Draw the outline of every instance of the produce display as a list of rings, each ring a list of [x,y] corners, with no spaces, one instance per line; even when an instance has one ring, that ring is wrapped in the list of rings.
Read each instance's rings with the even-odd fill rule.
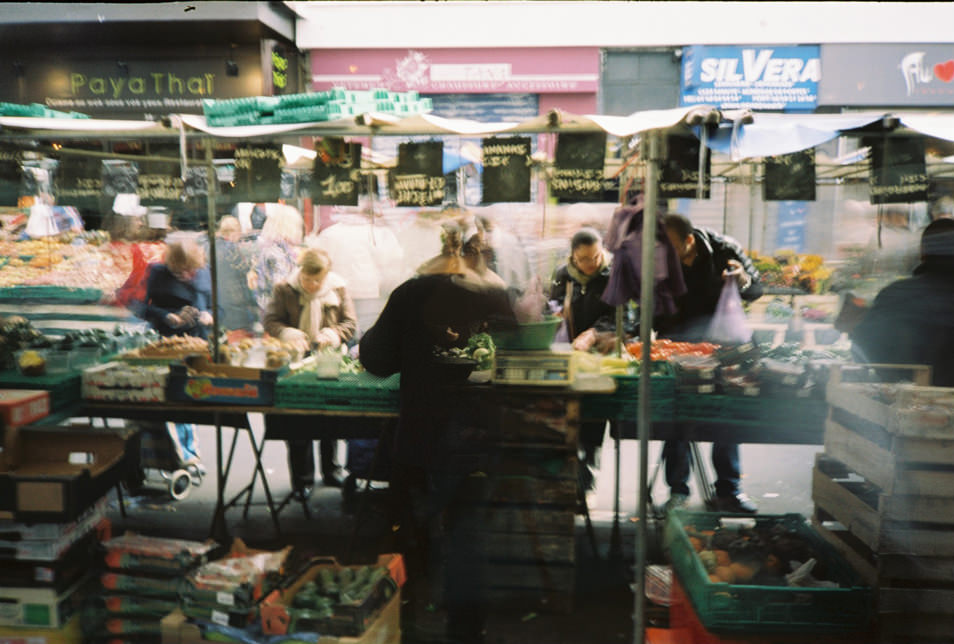
[[[824,579],[825,571],[823,566],[818,564],[811,544],[783,523],[730,527],[719,525],[712,529],[697,529],[693,523],[685,523],[684,529],[692,546],[708,575],[710,581],[714,583],[741,583],[767,586],[838,587],[837,583]]]
[[[344,567],[324,566],[318,569],[316,577],[302,584],[292,598],[288,612],[290,619],[289,632],[309,632],[314,631],[331,634],[357,636],[362,632],[361,623],[397,592],[397,584],[391,577],[387,568],[383,566]]]
[[[134,359],[180,359],[189,355],[198,354],[209,355],[209,343],[204,339],[192,336],[171,336],[161,338],[121,356],[123,360]]]
[[[69,236],[38,240],[16,241],[0,241],[0,256],[8,259],[0,268],[0,287],[47,285],[76,288],[88,288],[93,285],[104,293],[111,293],[124,283],[132,269],[132,246],[127,243],[104,244],[102,234],[87,241],[90,236]]]
[[[828,290],[833,274],[833,270],[823,265],[823,259],[820,255],[802,254],[797,254],[791,251],[780,251],[773,256],[761,255],[751,251],[750,256],[755,267],[760,272],[760,280],[765,287],[779,287],[799,289],[807,293],[822,293]]]

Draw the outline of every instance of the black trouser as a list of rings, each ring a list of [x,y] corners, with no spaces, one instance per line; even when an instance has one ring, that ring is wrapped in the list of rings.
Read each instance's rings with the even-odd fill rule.
[[[293,489],[299,489],[307,485],[314,485],[315,479],[315,466],[313,446],[311,440],[288,440],[287,443],[290,478]],[[319,441],[319,448],[321,464],[321,472],[323,477],[331,476],[340,466],[336,463],[336,453],[337,441],[330,439]]]
[[[434,574],[441,570],[443,583],[442,594],[447,611],[447,639],[452,644],[470,644],[482,641],[487,616],[485,547],[473,530],[473,516],[475,504],[480,507],[479,498],[461,499],[469,473],[426,469],[421,467],[394,464],[390,483],[392,528],[396,528],[397,547],[404,556],[409,580],[403,590],[406,610],[402,614],[402,625],[413,636],[415,605],[431,599],[432,584],[441,579]]]

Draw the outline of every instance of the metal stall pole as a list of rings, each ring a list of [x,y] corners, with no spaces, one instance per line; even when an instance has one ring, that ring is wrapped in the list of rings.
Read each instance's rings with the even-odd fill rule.
[[[647,133],[643,143],[646,166],[645,183],[645,200],[641,256],[640,333],[641,349],[638,412],[639,464],[638,498],[634,566],[634,644],[643,644],[645,637],[645,570],[647,555],[648,490],[647,485],[648,455],[649,439],[651,435],[651,416],[650,381],[652,368],[651,351],[654,301],[655,251],[655,231],[657,215],[658,183],[658,165],[660,157],[660,134],[658,130],[652,130]]]
[[[215,232],[217,179],[215,172],[211,138],[205,138],[205,161],[207,173],[207,212],[210,255],[209,261],[212,285],[212,309],[213,315],[212,338],[212,351],[213,361],[218,361],[218,338],[219,332],[217,300],[217,282]],[[219,412],[214,412],[214,421],[216,441],[216,503],[209,535],[221,543],[228,542],[229,536],[225,518],[224,485],[222,427]]]

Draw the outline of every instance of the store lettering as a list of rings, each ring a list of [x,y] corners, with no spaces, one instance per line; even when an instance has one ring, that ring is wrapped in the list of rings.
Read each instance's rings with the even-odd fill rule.
[[[183,78],[171,73],[160,73],[156,72],[144,77],[139,76],[130,78],[116,77],[89,77],[81,73],[70,73],[71,94],[75,96],[85,91],[98,96],[109,96],[116,100],[126,94],[142,95],[150,91],[157,96],[170,95],[211,96],[214,92],[215,73],[211,73]]]
[[[758,51],[754,49],[743,49],[741,59],[742,69],[740,74],[738,67],[740,62],[738,58],[704,58],[700,66],[700,80],[707,83],[714,82],[741,83],[751,84],[756,82],[773,83],[797,83],[809,81],[819,82],[820,78],[820,62],[818,58],[805,59],[797,58],[773,58],[774,49],[765,49]]]

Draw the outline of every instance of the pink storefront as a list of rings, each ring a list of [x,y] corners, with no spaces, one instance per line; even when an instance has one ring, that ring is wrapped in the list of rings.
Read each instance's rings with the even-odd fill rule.
[[[385,88],[394,91],[415,91],[434,100],[434,114],[485,121],[516,120],[544,113],[555,108],[574,113],[596,113],[601,51],[595,47],[549,48],[365,49],[311,50],[311,88],[316,91],[337,87],[353,89]]]

